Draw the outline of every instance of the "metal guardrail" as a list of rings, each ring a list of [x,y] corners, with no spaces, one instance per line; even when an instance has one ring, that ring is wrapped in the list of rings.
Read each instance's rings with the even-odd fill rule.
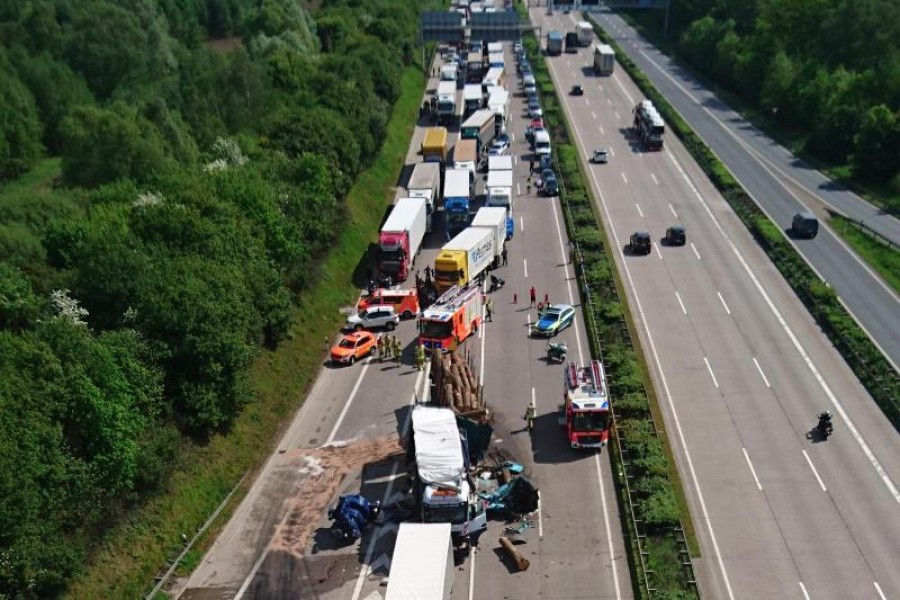
[[[623,471],[621,479],[625,489],[628,517],[634,532],[637,545],[637,554],[644,588],[648,595],[658,591],[650,582],[654,571],[648,567],[646,559],[649,554],[644,542],[646,536],[641,520],[637,517],[630,480],[634,478],[627,460],[628,453],[617,433],[617,417],[614,401],[610,401],[610,408],[612,419],[613,438],[622,464]],[[598,324],[595,315],[595,304],[591,288],[584,275],[584,255],[576,242],[570,242],[570,258],[583,302],[583,313],[586,317],[589,343],[592,347],[592,353],[604,363]],[[685,582],[694,589],[696,594],[700,596],[683,526],[680,520],[678,526],[673,529],[682,559],[681,563],[685,576]],[[564,208],[564,217],[569,234],[572,239],[577,228],[571,218],[571,211],[563,178],[558,178],[560,191],[559,196]],[[625,319],[620,317],[620,334],[633,351],[632,341]],[[653,436],[659,438],[659,432],[651,411],[648,409],[642,416],[650,425]],[[616,301],[622,303],[618,291],[615,287],[611,289]],[[555,156],[553,160],[557,173],[562,173]],[[607,371],[607,378],[613,378],[615,374]],[[650,397],[645,388],[645,396]]]

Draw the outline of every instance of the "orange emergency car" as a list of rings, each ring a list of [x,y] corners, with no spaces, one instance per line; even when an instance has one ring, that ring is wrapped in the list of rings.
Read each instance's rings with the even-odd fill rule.
[[[332,347],[331,352],[331,360],[336,363],[352,365],[355,361],[369,355],[374,351],[376,344],[376,336],[372,333],[368,331],[358,331],[345,334],[339,342]]]

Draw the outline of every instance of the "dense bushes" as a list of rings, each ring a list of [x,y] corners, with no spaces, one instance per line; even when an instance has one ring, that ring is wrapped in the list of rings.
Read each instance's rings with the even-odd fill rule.
[[[839,164],[849,162],[856,176],[875,182],[900,184],[900,49],[900,4],[890,0],[837,0],[825,3],[814,0],[756,0],[747,2],[686,2],[673,12],[671,27],[677,51],[694,67],[772,117],[789,130],[803,135],[808,152]],[[645,22],[652,18],[648,13],[635,16]]]
[[[399,0],[325,0],[311,13],[292,0],[124,0],[37,0],[0,3],[0,178],[13,179],[35,165],[39,167],[0,191],[0,597],[51,597],[58,595],[104,533],[129,506],[164,485],[186,437],[201,444],[209,435],[226,431],[253,396],[247,375],[261,345],[274,346],[288,334],[293,301],[317,275],[316,265],[333,242],[344,214],[343,196],[383,141],[388,114],[399,93],[403,65],[414,56],[417,5]]]

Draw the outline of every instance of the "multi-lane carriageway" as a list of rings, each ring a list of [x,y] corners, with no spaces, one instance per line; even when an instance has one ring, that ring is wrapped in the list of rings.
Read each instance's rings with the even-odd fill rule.
[[[553,79],[563,95],[576,82],[585,84],[584,97],[564,97],[565,108],[583,157],[599,145],[612,149],[609,165],[585,165],[609,239],[621,249],[631,231],[646,228],[658,240],[670,223],[686,224],[689,244],[683,248],[668,248],[656,243],[649,257],[616,256],[652,371],[701,544],[702,556],[696,563],[702,592],[710,598],[900,598],[900,571],[896,568],[900,539],[900,444],[895,432],[766,257],[674,136],[667,134],[664,152],[645,154],[628,133],[632,107],[643,97],[621,70],[604,79],[591,74],[590,57],[585,51],[547,59]],[[836,415],[835,435],[825,443],[812,443],[806,436],[818,411],[828,409]],[[547,29],[571,30],[579,16],[558,14],[548,18],[543,9],[532,9],[532,19]]]
[[[568,448],[556,420],[556,404],[561,400],[563,368],[545,363],[545,341],[528,338],[527,332],[537,313],[527,302],[528,290],[534,285],[540,298],[579,304],[558,200],[527,193],[529,149],[524,138],[525,108],[518,78],[512,76],[506,85],[514,95],[510,127],[516,184],[513,212],[517,231],[509,246],[509,264],[498,272],[507,285],[494,294],[495,318],[465,344],[485,385],[485,396],[496,413],[496,444],[524,465],[541,491],[541,506],[523,551],[532,564],[526,572],[511,574],[499,552],[497,540],[504,524],[492,522],[479,547],[456,571],[453,598],[631,598],[630,580],[607,453],[577,453]],[[409,405],[425,393],[427,373],[416,371],[411,359],[416,327],[404,322],[395,332],[405,345],[406,363],[401,367],[368,359],[350,368],[323,368],[305,403],[249,493],[188,582],[182,598],[297,598],[372,599],[383,596],[395,528],[378,528],[353,547],[336,548],[327,541],[325,514],[321,514],[311,543],[302,551],[291,543],[298,519],[296,504],[311,486],[311,478],[327,476],[296,457],[306,448],[395,435],[405,427]],[[383,463],[366,470],[361,479],[350,476],[342,487],[391,500],[404,488],[403,465]],[[573,326],[558,337],[568,342],[571,358],[584,363],[589,357],[580,315]],[[427,241],[416,266],[432,264],[444,237],[439,227]],[[531,436],[522,430],[524,409],[532,400],[537,406],[536,430]],[[410,142],[406,163],[415,164],[426,124],[419,123]],[[435,93],[436,80],[428,82],[428,95]],[[510,49],[506,50],[508,64],[515,65]]]
[[[696,566],[706,598],[900,598],[900,578],[895,567],[900,538],[897,436],[734,215],[673,136],[668,136],[664,152],[648,154],[632,142],[627,129],[639,92],[621,72],[602,80],[590,74],[590,56],[585,52],[547,59],[584,157],[596,146],[608,146],[612,157],[609,165],[585,165],[609,239],[620,249],[633,229],[648,229],[657,239],[673,221],[686,224],[690,243],[682,249],[656,245],[649,257],[616,256],[651,367],[703,550]],[[525,120],[520,115],[511,123],[518,189],[514,205],[517,233],[510,246],[510,264],[501,272],[508,285],[494,296],[497,315],[466,346],[483,378],[486,396],[496,411],[499,445],[527,466],[543,493],[537,528],[525,546],[531,569],[511,575],[495,547],[499,524],[493,524],[477,552],[455,572],[454,598],[630,598],[630,585],[607,455],[574,453],[565,447],[553,414],[561,391],[561,368],[543,363],[544,342],[528,339],[526,332],[535,311],[521,301],[532,285],[555,301],[577,302],[557,200],[525,194]],[[407,408],[428,378],[409,365],[415,327],[404,323],[397,332],[406,346],[407,365],[398,367],[369,360],[348,369],[324,368],[293,423],[227,526],[188,582],[182,598],[374,598],[383,594],[393,534],[390,527],[375,531],[356,546],[341,549],[328,546],[318,531],[303,551],[290,543],[296,503],[314,478],[325,476],[296,456],[324,444],[396,435],[406,422]],[[403,487],[400,467],[386,462],[343,484],[390,498]],[[829,407],[836,415],[836,434],[827,443],[813,444],[804,437],[818,411]],[[588,359],[581,319],[563,336],[579,361]],[[525,405],[534,399],[539,414],[535,435],[519,434]],[[571,28],[575,17],[534,12],[531,17],[545,27]],[[432,262],[443,237],[439,233],[427,242],[418,264]],[[414,163],[424,129],[419,126],[411,141],[406,163]],[[586,84],[583,98],[564,96],[574,82]],[[524,115],[522,97],[515,96],[515,112]],[[316,527],[328,526],[322,514]]]

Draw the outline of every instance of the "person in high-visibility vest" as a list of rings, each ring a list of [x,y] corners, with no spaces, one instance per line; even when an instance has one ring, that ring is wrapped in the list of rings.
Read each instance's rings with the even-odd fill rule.
[[[425,361],[425,352],[424,347],[421,343],[416,346],[416,354],[415,354],[417,370],[421,371],[424,367]]]
[[[527,422],[527,429],[532,432],[534,428],[534,421],[536,414],[536,410],[533,404],[529,404],[526,409],[526,412],[524,418]]]

